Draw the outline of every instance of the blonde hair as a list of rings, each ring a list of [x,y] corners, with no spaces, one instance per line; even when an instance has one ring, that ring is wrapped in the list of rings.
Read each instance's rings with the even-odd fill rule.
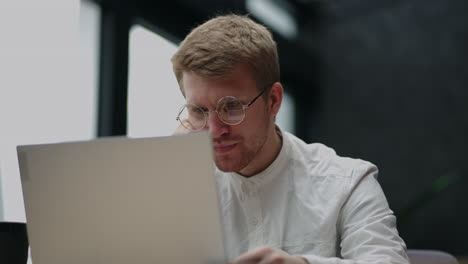
[[[184,72],[189,71],[201,76],[212,77],[218,77],[230,73],[236,65],[246,63],[251,67],[259,90],[266,88],[267,95],[272,84],[279,81],[280,76],[278,54],[276,44],[269,30],[265,27],[255,22],[246,16],[230,14],[216,17],[211,19],[195,28],[186,37],[180,45],[179,50],[172,56],[173,69],[182,92],[185,95],[181,80]]]

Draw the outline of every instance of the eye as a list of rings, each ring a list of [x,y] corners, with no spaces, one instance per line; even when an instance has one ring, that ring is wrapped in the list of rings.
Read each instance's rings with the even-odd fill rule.
[[[202,108],[192,105],[188,106],[187,105],[187,110],[189,115],[191,116],[198,117],[204,116],[204,110]]]
[[[236,110],[240,108],[241,104],[239,101],[230,101],[228,102],[227,102],[225,106],[227,109],[228,110]]]

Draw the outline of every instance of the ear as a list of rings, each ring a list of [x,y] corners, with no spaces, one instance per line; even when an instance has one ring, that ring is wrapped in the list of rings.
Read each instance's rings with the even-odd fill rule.
[[[282,83],[277,82],[275,83],[274,83],[271,89],[269,96],[269,104],[270,112],[272,116],[276,116],[279,111],[282,102],[283,96],[283,88],[281,84]]]

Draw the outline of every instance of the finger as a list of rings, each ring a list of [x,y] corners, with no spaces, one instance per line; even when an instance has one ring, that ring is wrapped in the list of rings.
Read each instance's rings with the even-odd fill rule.
[[[292,264],[306,264],[310,263],[304,258],[299,256],[291,256],[282,252],[278,251],[272,254],[271,254],[265,259],[258,263],[259,264],[287,264],[285,263]]]
[[[192,131],[186,128],[187,127],[191,127],[190,124],[184,121],[185,126],[179,123],[174,133],[174,135],[182,134],[186,134],[191,132]]]
[[[287,257],[287,256],[279,252],[272,252],[274,253],[270,254],[260,261],[258,264],[281,264],[286,263]]]
[[[267,247],[263,247],[248,252],[238,257],[233,263],[234,264],[250,264],[257,263],[264,259],[265,258],[270,254],[274,252],[273,248]]]

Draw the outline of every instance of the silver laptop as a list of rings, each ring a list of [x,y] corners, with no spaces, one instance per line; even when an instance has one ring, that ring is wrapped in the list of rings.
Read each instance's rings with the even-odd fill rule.
[[[21,146],[17,147],[32,260],[33,264],[107,264],[210,263],[225,263],[222,233],[212,157],[212,146],[208,133],[193,133],[188,135],[154,138],[131,139],[127,138],[111,138],[82,142]]]

